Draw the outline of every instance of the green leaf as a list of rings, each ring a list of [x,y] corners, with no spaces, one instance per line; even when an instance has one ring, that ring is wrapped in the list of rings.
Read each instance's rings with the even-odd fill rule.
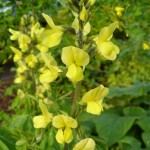
[[[31,118],[28,114],[24,114],[22,115],[18,115],[12,119],[12,121],[10,125],[10,129],[18,128],[19,130],[23,130],[24,131],[28,130],[32,127],[31,124]]]
[[[125,116],[119,116],[118,114],[112,113],[112,111],[109,112],[109,111],[110,110],[106,111],[102,114],[100,115],[98,119],[94,120],[96,127],[97,132],[100,138],[104,138],[109,146],[110,146],[119,141],[120,139],[121,138],[126,134],[133,124],[135,119],[136,118]]]
[[[150,131],[150,117],[145,117],[143,118],[138,121],[137,122],[138,125],[145,131]]]
[[[15,145],[16,140],[13,136],[12,134],[8,129],[0,127],[0,141],[3,142],[6,146],[7,144],[8,149],[15,150],[16,150]],[[0,150],[1,150],[1,143],[0,145]]]
[[[0,140],[0,150],[9,150],[7,146]]]
[[[129,106],[131,107],[127,107],[123,109],[123,113],[127,116],[131,116],[137,118],[141,117],[146,115],[146,112],[143,108],[134,106]]]
[[[119,142],[120,143],[123,150],[141,150],[141,145],[140,141],[139,141],[135,138],[131,136],[126,136],[122,138]]]
[[[142,138],[146,146],[146,147],[150,149],[150,131],[146,132],[145,131],[142,135]]]

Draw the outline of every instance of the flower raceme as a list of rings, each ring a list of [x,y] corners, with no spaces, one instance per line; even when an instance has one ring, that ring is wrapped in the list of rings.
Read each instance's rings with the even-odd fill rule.
[[[39,104],[40,108],[42,112],[42,115],[36,116],[33,118],[33,123],[35,128],[46,128],[49,123],[51,122],[53,117],[51,113],[49,113],[46,107],[40,99]]]
[[[95,141],[93,139],[89,138],[86,138],[84,139],[79,142],[74,146],[73,150],[94,150],[95,148]]]
[[[89,57],[88,53],[87,53],[83,50],[79,48],[73,46],[63,47],[61,58],[64,64],[68,67],[68,72],[67,70],[66,76],[74,83],[75,83],[83,79],[83,71],[85,67],[89,62]]]
[[[91,90],[86,93],[85,94],[82,98],[81,104],[82,102],[87,104],[86,112],[87,110],[87,112],[92,114],[99,115],[103,110],[102,102],[104,98],[108,93],[109,92],[108,88],[107,88],[102,85],[98,86],[98,87]]]
[[[56,139],[58,143],[62,144],[66,142],[66,143],[70,143],[72,140],[73,139],[72,128],[76,128],[77,126],[78,125],[76,120],[70,117],[63,115],[58,115],[54,117],[52,123],[52,124],[55,128],[59,128],[58,129],[56,136]]]
[[[115,60],[117,56],[117,55],[119,52],[119,47],[115,45],[111,42],[110,41],[110,40],[113,35],[114,30],[117,28],[118,24],[118,22],[115,22],[106,27],[102,28],[98,36],[95,40],[96,40],[97,48],[97,56],[103,60]]]

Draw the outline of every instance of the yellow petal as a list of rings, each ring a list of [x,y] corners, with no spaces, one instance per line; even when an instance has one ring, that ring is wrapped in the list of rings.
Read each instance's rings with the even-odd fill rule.
[[[38,60],[37,59],[35,55],[33,54],[29,54],[25,59],[25,60],[29,67],[34,68],[34,67]]]
[[[57,79],[58,76],[58,72],[57,71],[53,72],[47,69],[45,70],[44,70],[42,74],[41,74],[39,78],[41,83],[46,84],[52,82]]]
[[[103,43],[99,45],[98,50],[98,54],[99,52],[100,56],[104,57],[106,60],[115,60],[117,56],[117,55],[119,52],[119,47],[115,45],[111,42],[103,42]]]
[[[99,101],[105,97],[108,93],[109,92],[108,88],[107,88],[102,85],[98,86],[98,87],[91,90],[84,94],[84,96],[82,98],[82,102],[86,102],[85,103],[87,102],[94,101]]]
[[[22,83],[25,79],[25,77],[20,74],[17,74],[17,78],[15,78],[14,83]]]
[[[19,36],[21,33],[18,31],[12,30],[14,29],[9,28],[9,31],[12,35],[10,37],[11,40],[17,40]]]
[[[33,119],[34,127],[37,128],[44,128],[52,121],[52,117],[53,117],[51,113],[49,113],[46,107],[42,102],[43,101],[39,101],[39,105],[43,115],[35,116]]]
[[[55,31],[57,32],[54,32],[48,36],[43,39],[41,43],[42,45],[47,47],[50,48],[56,46],[60,43],[62,38],[63,32],[59,31]]]
[[[80,20],[85,21],[87,20],[88,14],[86,9],[84,5],[83,5],[82,9],[80,13]]]
[[[56,134],[56,139],[58,143],[63,144],[65,142],[63,130],[61,129],[59,129]]]
[[[71,142],[73,138],[72,131],[70,128],[65,128],[63,132],[63,129],[59,129],[57,132],[56,137],[57,142],[61,144],[66,143],[64,142],[69,143]]]
[[[45,127],[49,124],[48,123],[46,119],[43,115],[38,115],[40,116],[35,116],[33,119],[34,128],[47,128]]]
[[[18,63],[19,67],[17,68],[17,72],[19,73],[23,73],[26,69],[27,71],[27,68],[23,62],[24,61],[19,60]]]
[[[14,60],[14,62],[16,62],[21,59],[22,59],[22,54],[19,50],[12,46],[10,46],[11,50],[15,53]]]
[[[77,68],[75,64],[71,64],[68,68],[68,70],[66,74],[66,76],[70,79],[74,79],[77,73]]]
[[[59,26],[56,26],[53,21],[51,17],[43,13],[42,14],[43,16],[47,22],[50,27],[54,30],[59,30],[63,31],[63,28]]]
[[[41,45],[43,44],[39,44],[35,47],[38,47],[36,48],[42,52],[48,52],[49,48],[48,50],[48,47]]]
[[[86,111],[89,113],[97,115],[101,115],[99,114],[103,111],[103,107],[100,100],[99,102],[97,101],[89,101],[91,102],[87,102],[87,106]]]
[[[67,65],[68,66],[74,63],[79,66],[86,66],[89,62],[89,57],[88,53],[87,53],[83,50],[79,48],[72,46],[67,46],[69,47],[64,47],[62,51],[61,60],[62,58],[63,63]]]
[[[82,80],[83,78],[83,69],[81,67],[77,66],[74,64],[73,64],[68,67],[68,71],[67,71],[66,75],[69,79],[75,83]]]
[[[64,117],[65,126],[69,128],[76,128],[78,124],[76,120],[71,117],[65,116]]]
[[[99,34],[98,39],[98,45],[102,43],[103,42],[110,40],[110,39],[112,36],[114,31],[117,27],[118,26],[118,22],[116,20],[115,22],[106,27],[102,28]]]
[[[62,128],[66,127],[71,128],[76,128],[77,126],[77,121],[71,117],[66,116],[62,115],[58,115],[53,118],[53,123],[52,123],[54,127],[58,128]]]
[[[95,141],[93,139],[89,138],[86,138],[84,139],[79,142],[74,146],[73,150],[94,150],[95,148]]]
[[[58,115],[53,118],[52,125],[56,128],[61,128],[65,127],[64,116],[65,115]]]
[[[73,138],[72,131],[70,128],[65,128],[64,133],[64,140],[66,143],[70,143],[71,142]]]

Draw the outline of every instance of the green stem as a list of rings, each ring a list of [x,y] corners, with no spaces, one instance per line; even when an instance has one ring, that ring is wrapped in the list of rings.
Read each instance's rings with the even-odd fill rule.
[[[80,90],[81,82],[79,82],[75,84],[75,88],[73,101],[72,106],[71,116],[74,118],[75,118],[77,113],[77,109],[76,105],[77,107],[77,102],[80,96]],[[78,47],[82,49],[83,47],[83,29],[84,25],[83,27],[83,21],[81,20],[80,19],[79,15],[81,10],[81,6],[79,9],[78,17],[79,23],[79,30],[77,35],[78,43]]]

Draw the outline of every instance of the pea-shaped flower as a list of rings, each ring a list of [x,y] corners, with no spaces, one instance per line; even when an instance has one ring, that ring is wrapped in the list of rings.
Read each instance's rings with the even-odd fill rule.
[[[62,144],[66,142],[66,143],[70,143],[72,140],[73,139],[72,128],[76,128],[77,126],[78,125],[76,120],[70,117],[62,115],[58,115],[54,117],[52,123],[52,124],[55,128],[59,128],[58,129],[56,136],[56,139],[58,143]]]
[[[86,138],[84,139],[79,142],[74,146],[73,150],[94,150],[95,148],[95,141],[93,139],[89,138]]]
[[[29,54],[25,59],[25,60],[29,67],[34,68],[36,63],[38,62],[37,58],[36,57],[34,54]]]
[[[10,46],[11,50],[15,53],[13,60],[14,58],[14,62],[18,62],[17,61],[22,59],[22,52],[21,52],[16,48],[12,46]]]
[[[49,113],[46,107],[42,102],[40,99],[39,104],[40,108],[42,112],[42,115],[36,116],[33,118],[34,127],[37,128],[46,128],[47,125],[51,122],[53,117],[51,113]]]
[[[108,88],[107,88],[102,85],[98,86],[98,87],[91,90],[86,93],[85,94],[82,98],[82,102],[87,104],[86,112],[87,110],[87,112],[92,114],[99,115],[103,110],[102,102],[104,98],[108,93],[109,92]]]
[[[55,25],[51,17],[43,13],[44,14],[42,14],[45,19],[50,27],[51,27],[51,30],[46,30],[44,31],[42,36],[44,37],[41,43],[42,45],[47,47],[50,48],[55,46],[59,44],[61,41],[64,30],[65,29],[60,26]],[[47,36],[44,35],[47,34]]]
[[[114,30],[115,30],[118,25],[118,24],[119,23],[115,22],[113,23],[108,26],[103,28],[100,32],[98,36],[97,43],[96,41],[97,45],[98,51],[97,49],[98,57],[99,57],[104,60],[115,60],[117,56],[117,55],[119,52],[119,47],[115,45],[111,42],[110,41],[110,40],[113,35]]]
[[[89,57],[88,53],[87,53],[83,50],[79,48],[73,46],[63,47],[61,58],[64,64],[68,67],[68,72],[67,70],[66,76],[74,83],[75,83],[83,79],[83,70],[85,67],[89,62]]]

